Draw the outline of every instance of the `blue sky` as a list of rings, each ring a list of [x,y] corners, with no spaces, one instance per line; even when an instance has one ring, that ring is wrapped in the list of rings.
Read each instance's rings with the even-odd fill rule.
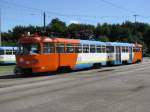
[[[43,11],[46,11],[46,23],[48,24],[51,20],[52,18],[56,18],[56,17],[70,25],[71,22],[90,24],[96,25],[98,23],[103,23],[105,22],[113,24],[116,23],[121,23],[128,20],[134,22],[134,18],[133,16],[134,14],[138,14],[137,21],[141,22],[150,23],[150,8],[149,3],[150,5],[150,0],[106,0],[120,7],[124,8],[125,9],[118,8],[110,4],[103,2],[103,0],[0,0],[0,6],[2,14],[1,15],[2,21],[1,19],[2,26],[1,24],[2,30],[3,31],[13,30],[12,29],[13,27],[17,25],[30,25],[28,24],[42,26],[43,24]],[[32,7],[30,8],[24,8],[26,7]],[[30,9],[33,8],[35,9]],[[42,10],[37,10],[40,9]]]

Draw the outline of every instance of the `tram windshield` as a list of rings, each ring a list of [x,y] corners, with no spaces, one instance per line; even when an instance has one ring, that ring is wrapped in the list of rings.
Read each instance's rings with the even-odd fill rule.
[[[33,43],[20,43],[18,47],[18,51],[17,54],[36,54],[40,52],[40,48],[39,44]]]

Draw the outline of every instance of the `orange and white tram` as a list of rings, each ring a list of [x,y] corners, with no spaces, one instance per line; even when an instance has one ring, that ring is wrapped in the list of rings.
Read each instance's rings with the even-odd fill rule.
[[[125,43],[115,42],[103,42],[90,40],[68,39],[63,38],[59,38],[41,37],[36,35],[34,36],[30,36],[21,38],[18,43],[19,50],[17,54],[16,55],[16,66],[15,73],[17,74],[32,73],[47,72],[56,71],[59,69],[64,69],[77,70],[92,67],[97,67],[109,64],[113,65],[133,63],[140,62],[142,61],[142,45],[136,44]]]

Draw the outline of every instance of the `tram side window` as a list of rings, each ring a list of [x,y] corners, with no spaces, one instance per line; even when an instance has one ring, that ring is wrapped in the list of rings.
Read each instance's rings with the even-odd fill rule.
[[[126,52],[129,52],[129,49],[126,45]]]
[[[125,53],[126,51],[126,47],[124,45],[122,48],[122,52]]]
[[[133,52],[135,52],[135,47],[133,47]]]
[[[135,48],[134,52],[137,52],[137,48]]]
[[[106,48],[106,52],[109,53],[110,53],[110,47],[108,45]]]
[[[106,48],[106,52],[109,53],[114,53],[114,46],[107,46]]]
[[[33,53],[39,53],[40,51],[40,46],[37,44],[31,44],[30,54],[31,53],[35,54]]]
[[[142,52],[142,48],[140,48],[140,52]]]
[[[65,47],[63,43],[57,43],[56,45],[56,49],[57,53],[64,53],[65,51]]]
[[[0,55],[4,55],[4,50],[0,50]]]
[[[90,53],[95,53],[96,51],[95,45],[90,45]]]
[[[89,53],[89,45],[83,45],[83,53]]]
[[[101,50],[101,46],[99,45],[97,45],[97,53],[101,53],[102,51]]]
[[[6,55],[12,55],[12,50],[6,50]]]
[[[140,52],[140,48],[134,48],[133,51],[136,52]]]
[[[74,45],[71,44],[67,44],[66,47],[66,53],[74,53]]]
[[[18,51],[13,49],[13,54],[15,55],[17,52]]]
[[[114,53],[114,46],[111,46],[109,47],[110,53]]]
[[[102,53],[106,53],[106,47],[104,46],[102,46]]]
[[[45,43],[43,47],[43,52],[46,53],[54,53],[55,51],[55,47],[54,43]]]
[[[140,48],[137,48],[137,52],[140,52]]]
[[[75,45],[75,53],[82,53],[82,45],[80,43],[79,45]]]

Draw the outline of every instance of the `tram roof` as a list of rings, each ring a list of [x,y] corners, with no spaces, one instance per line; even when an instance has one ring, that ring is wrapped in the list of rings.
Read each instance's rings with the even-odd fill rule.
[[[91,44],[102,45],[106,45],[106,43],[104,42],[92,40],[80,40],[80,43],[83,44]]]
[[[20,42],[28,42],[26,43],[33,42],[54,42],[58,43],[56,42],[60,43],[58,42],[62,43],[60,42],[69,43],[75,43],[80,44],[78,43],[83,44],[94,44],[101,45],[116,46],[130,46],[134,47],[136,45],[132,43],[117,42],[104,42],[92,40],[87,40],[73,39],[62,38],[52,37],[54,38],[50,37],[52,38],[48,37],[34,36],[30,36],[32,37],[27,37],[20,39]]]
[[[6,46],[2,46],[1,48],[0,46],[0,50],[13,50],[11,49],[17,50],[17,47]]]
[[[133,48],[134,44],[130,43],[117,42],[106,42],[106,45],[115,46],[132,46]]]
[[[61,43],[61,42],[68,43],[79,43],[80,40],[78,39],[69,39],[63,38],[59,38],[53,37],[55,38],[45,37],[36,36],[34,37],[25,37],[20,39],[19,42],[28,43],[32,42],[30,43],[35,42],[55,42],[58,43],[56,42]]]
[[[80,40],[80,43],[83,44],[95,44],[100,45],[113,46],[132,46],[133,48],[134,44],[130,43],[116,42],[104,42],[92,40]]]

